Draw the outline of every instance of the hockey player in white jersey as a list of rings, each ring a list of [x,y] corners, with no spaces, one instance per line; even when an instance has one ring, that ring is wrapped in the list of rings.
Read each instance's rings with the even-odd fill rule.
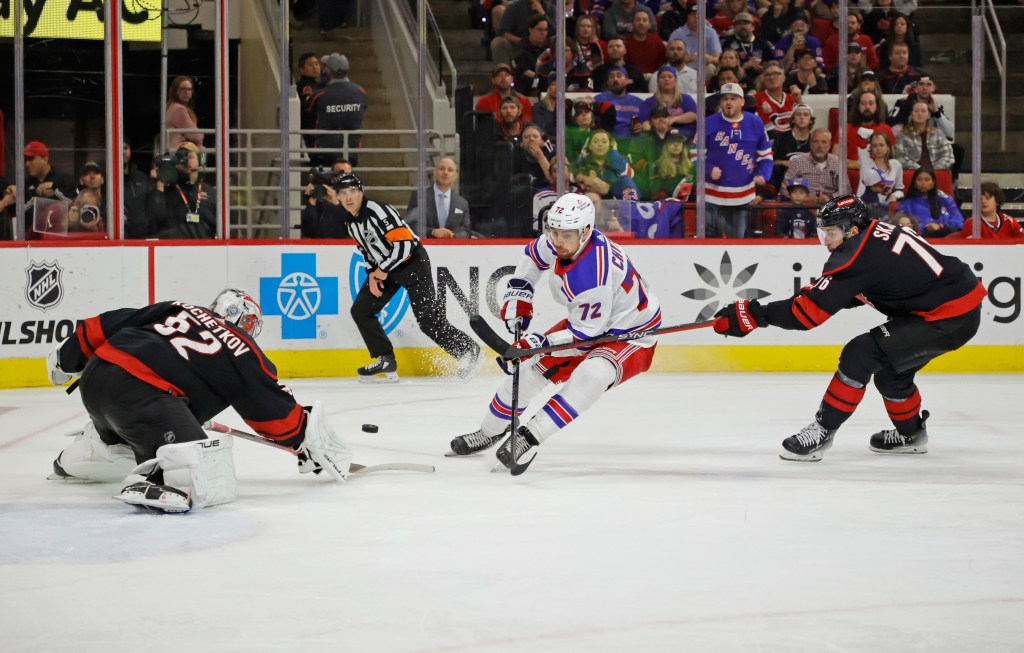
[[[547,215],[545,232],[527,246],[503,297],[501,317],[512,334],[517,325],[525,332],[533,316],[533,289],[546,272],[555,300],[566,308],[569,316],[544,333],[528,333],[513,345],[521,349],[534,348],[585,340],[605,335],[656,329],[661,323],[661,311],[657,299],[621,248],[594,229],[595,206],[585,195],[569,193],[556,200]],[[510,436],[498,449],[497,458],[507,468],[590,408],[605,391],[649,369],[657,342],[653,336],[640,339],[560,351],[524,360],[520,374],[520,407],[552,382],[562,387],[520,430],[514,457],[510,450]],[[454,455],[469,455],[491,447],[510,431],[512,383],[511,376],[502,383],[486,411],[479,430],[453,439],[451,445]]]

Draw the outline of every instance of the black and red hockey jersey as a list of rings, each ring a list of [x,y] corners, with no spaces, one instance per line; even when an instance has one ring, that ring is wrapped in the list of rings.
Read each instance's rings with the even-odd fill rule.
[[[927,321],[934,321],[963,315],[978,307],[987,293],[968,265],[956,257],[941,254],[914,231],[873,220],[863,232],[849,238],[832,252],[819,279],[792,298],[767,304],[764,312],[769,324],[783,328],[807,330],[819,326],[841,309],[868,304],[889,317],[916,315]]]
[[[304,433],[305,414],[288,389],[278,382],[276,368],[248,334],[216,316],[207,309],[181,302],[162,302],[140,309],[117,309],[85,320],[59,350],[60,367],[67,372],[81,372],[90,358],[96,356],[123,369],[137,378],[161,390],[187,399],[190,410],[200,423],[210,420],[230,405],[259,434],[280,442]]]

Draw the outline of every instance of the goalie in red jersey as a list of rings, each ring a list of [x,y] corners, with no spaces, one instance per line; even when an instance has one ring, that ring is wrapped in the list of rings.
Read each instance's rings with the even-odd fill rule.
[[[819,326],[840,310],[868,304],[889,317],[888,321],[849,341],[841,353],[838,369],[828,387],[813,422],[783,442],[783,460],[818,461],[833,442],[836,431],[853,414],[864,395],[867,384],[873,380],[895,428],[883,430],[870,437],[871,450],[886,453],[926,453],[928,436],[925,424],[930,413],[921,410],[921,396],[915,383],[915,374],[936,357],[964,346],[978,331],[985,289],[966,263],[957,258],[942,254],[912,230],[872,220],[863,201],[850,194],[833,199],[820,208],[817,218],[819,236],[831,254],[818,281],[788,299],[761,305],[756,301],[739,301],[718,311],[714,330],[722,334],[742,337],[759,327],[772,326],[805,331]]]

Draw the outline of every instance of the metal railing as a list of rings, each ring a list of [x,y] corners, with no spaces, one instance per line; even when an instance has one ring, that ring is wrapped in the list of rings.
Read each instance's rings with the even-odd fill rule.
[[[1007,68],[1008,64],[1006,50],[1006,43],[996,11],[992,0],[981,0],[981,10],[982,22],[987,41],[992,51],[994,61],[1000,77],[1001,93],[1001,150],[1005,151],[1006,147],[1007,113]],[[998,48],[993,32],[993,28],[998,39]]]

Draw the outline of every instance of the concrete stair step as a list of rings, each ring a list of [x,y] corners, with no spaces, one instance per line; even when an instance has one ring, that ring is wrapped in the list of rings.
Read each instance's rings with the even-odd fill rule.
[[[989,130],[982,131],[982,149],[983,157],[988,153],[999,152],[1001,137],[997,123],[994,123],[989,126]],[[1020,131],[1012,131],[1008,129],[1006,136],[1006,151],[1013,151],[1024,152],[1024,132]],[[972,134],[970,130],[960,131],[958,130],[955,135],[955,142],[968,146],[971,142]]]

